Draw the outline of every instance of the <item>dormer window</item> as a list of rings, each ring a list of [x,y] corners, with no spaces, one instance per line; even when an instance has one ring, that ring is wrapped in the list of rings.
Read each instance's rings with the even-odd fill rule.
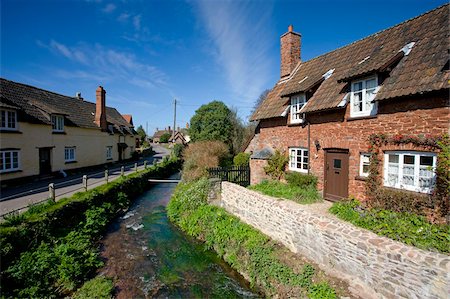
[[[376,93],[378,90],[378,80],[376,76],[370,77],[362,80],[356,81],[351,81],[351,97],[350,116],[353,117],[369,116],[376,115],[377,111],[377,106],[374,100]]]
[[[2,109],[0,114],[1,120],[1,126],[0,128],[3,130],[17,130],[18,126],[17,125],[17,115],[16,111],[12,110],[4,110]]]
[[[60,115],[53,115],[51,116],[52,122],[52,128],[53,132],[64,132],[64,116]]]
[[[307,102],[306,97],[304,93],[291,97],[291,118],[290,122],[293,123],[301,123],[302,118],[301,114],[301,110],[306,103]]]

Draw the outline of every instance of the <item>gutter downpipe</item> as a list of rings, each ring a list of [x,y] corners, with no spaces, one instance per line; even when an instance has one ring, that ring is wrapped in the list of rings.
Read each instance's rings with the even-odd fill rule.
[[[310,172],[310,163],[311,159],[310,142],[310,124],[308,120],[306,118],[306,114],[304,113],[303,119],[304,118],[307,124],[307,130],[308,146],[307,144],[308,150],[308,166],[307,173],[309,176]]]

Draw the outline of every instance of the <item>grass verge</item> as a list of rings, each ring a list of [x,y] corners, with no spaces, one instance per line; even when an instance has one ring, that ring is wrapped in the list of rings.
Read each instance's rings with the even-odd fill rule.
[[[296,202],[300,204],[309,204],[323,201],[321,197],[314,186],[309,185],[301,187],[276,181],[264,181],[259,184],[250,186],[249,185],[248,189],[260,192],[266,195],[278,198],[284,199],[288,199]]]

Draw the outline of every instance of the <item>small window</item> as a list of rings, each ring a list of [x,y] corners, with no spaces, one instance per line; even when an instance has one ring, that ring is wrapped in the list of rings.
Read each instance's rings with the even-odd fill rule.
[[[334,168],[337,169],[341,169],[341,161],[342,163],[341,159],[334,159],[334,163],[332,164],[334,164]]]
[[[418,192],[430,193],[434,187],[435,179],[435,175],[434,171],[436,166],[436,154],[432,153],[410,152],[385,152],[385,172],[384,185],[386,186]]]
[[[2,110],[0,111],[1,125],[1,129],[8,130],[17,130],[17,115],[16,111],[10,110]]]
[[[361,154],[360,157],[360,176],[365,177],[367,177],[369,174],[370,158],[370,154]]]
[[[301,122],[302,117],[301,114],[301,110],[306,103],[307,102],[305,94],[301,94],[290,98],[292,99],[291,100],[291,123],[297,123]]]
[[[351,117],[375,115],[377,111],[377,106],[373,101],[375,97],[378,87],[377,77],[371,77],[366,79],[354,82],[352,82],[351,87],[351,100],[350,113]]]
[[[112,146],[107,146],[106,149],[106,159],[112,159]]]
[[[75,150],[77,148],[73,147],[65,147],[65,153],[64,151],[65,157],[65,162],[72,162],[76,161]]]
[[[10,150],[6,151],[0,151],[0,173],[4,173],[19,170],[19,152],[18,150],[14,150],[8,151]]]
[[[308,173],[309,157],[308,150],[303,148],[290,148],[289,153],[290,151],[289,160],[289,170],[290,170]]]
[[[63,132],[64,130],[64,117],[59,115],[52,115],[52,130],[55,132]]]

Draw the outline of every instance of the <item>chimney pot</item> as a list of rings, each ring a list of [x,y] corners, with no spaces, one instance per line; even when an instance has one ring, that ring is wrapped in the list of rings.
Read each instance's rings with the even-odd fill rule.
[[[288,26],[288,32],[293,32],[293,25],[292,24]]]

